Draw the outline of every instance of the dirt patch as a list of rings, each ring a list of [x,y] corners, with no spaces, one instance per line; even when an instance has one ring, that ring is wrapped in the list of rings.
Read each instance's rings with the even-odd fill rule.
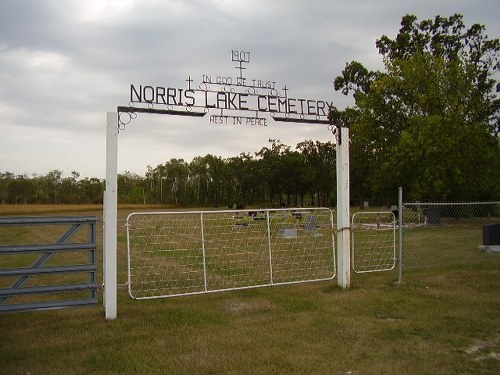
[[[465,351],[468,355],[472,356],[474,360],[479,361],[488,359],[492,359],[500,361],[500,332],[494,333],[494,336],[485,340],[477,340],[469,347]]]
[[[275,308],[275,307],[271,302],[266,299],[254,299],[250,300],[236,299],[230,299],[232,300],[225,301],[223,305],[225,310],[233,314],[240,314],[244,313],[265,310],[271,310]]]

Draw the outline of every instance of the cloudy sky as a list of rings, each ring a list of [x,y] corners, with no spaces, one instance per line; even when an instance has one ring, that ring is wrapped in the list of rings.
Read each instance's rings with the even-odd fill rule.
[[[348,1],[326,0],[0,0],[0,172],[44,174],[53,169],[63,170],[65,176],[76,170],[83,177],[104,177],[106,112],[116,111],[116,106],[129,105],[131,84],[185,89],[190,76],[194,85],[201,83],[202,76],[236,77],[240,74],[231,58],[231,50],[250,51],[250,60],[244,72],[246,78],[275,82],[278,91],[287,85],[287,96],[333,102],[339,109],[351,104],[351,100],[334,91],[332,82],[348,62],[356,59],[372,70],[383,68],[374,41],[385,34],[391,37],[396,36],[403,14],[415,14],[419,20],[462,13],[467,27],[477,22],[484,25],[490,38],[500,37],[500,5],[498,0],[360,0]],[[326,141],[334,139],[326,126],[275,122],[267,116],[267,126],[227,125],[210,125],[209,115],[202,118],[140,114],[119,133],[119,172],[130,171],[143,175],[148,165],[154,167],[173,158],[182,158],[189,162],[193,157],[209,154],[225,157],[236,156],[243,152],[254,153],[266,145],[271,137],[293,147],[305,139]]]

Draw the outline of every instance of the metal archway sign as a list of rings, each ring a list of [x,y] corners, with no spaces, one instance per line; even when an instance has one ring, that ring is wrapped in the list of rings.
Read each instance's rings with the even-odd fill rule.
[[[273,80],[251,78],[244,74],[250,61],[251,52],[231,50],[231,61],[236,63],[237,76],[219,75],[203,75],[197,83],[189,75],[186,80],[187,86],[183,88],[135,84],[130,84],[129,101],[128,106],[118,106],[116,112],[107,112],[106,145],[106,182],[104,200],[104,296],[105,318],[110,321],[117,317],[117,163],[118,133],[140,113],[198,117],[208,116],[210,125],[268,126],[268,116],[275,121],[324,125],[336,136],[337,150],[337,274],[339,287],[350,288],[350,221],[349,198],[349,135],[348,128],[331,122],[328,117],[334,103],[322,100],[300,98],[289,94],[290,89],[286,85],[282,88]]]
[[[138,113],[151,113],[202,117],[209,114],[209,123],[217,125],[235,125],[268,126],[267,113],[274,121],[307,123],[312,124],[329,124],[328,117],[330,111],[333,107],[333,102],[322,100],[300,98],[290,95],[287,85],[281,88],[276,81],[267,79],[256,79],[244,76],[250,61],[251,52],[232,50],[231,55],[231,61],[236,63],[237,76],[223,75],[201,75],[200,81],[194,81],[190,75],[186,79],[186,86],[182,88],[136,84],[130,84],[129,99],[129,105],[118,107],[117,112],[124,115],[119,118],[121,126],[125,126]]]

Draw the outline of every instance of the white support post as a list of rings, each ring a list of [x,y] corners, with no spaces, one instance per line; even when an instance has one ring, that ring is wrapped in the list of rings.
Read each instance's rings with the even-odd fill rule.
[[[337,184],[337,273],[338,285],[344,289],[350,287],[350,194],[349,171],[349,129],[345,127],[338,127],[336,154]]]
[[[398,284],[403,282],[402,278],[403,266],[403,188],[399,186],[398,193],[398,216],[399,238],[399,265],[398,280]]]
[[[104,250],[103,254],[104,274],[104,298],[105,320],[114,320],[117,315],[117,161],[118,139],[118,113],[108,112],[107,115],[106,140],[106,184],[104,198]]]

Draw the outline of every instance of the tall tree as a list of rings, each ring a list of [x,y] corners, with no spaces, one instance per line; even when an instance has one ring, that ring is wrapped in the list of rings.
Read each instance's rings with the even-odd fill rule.
[[[356,106],[341,114],[351,120],[353,152],[353,158],[358,164],[353,164],[351,171],[363,170],[365,177],[352,179],[358,184],[372,187],[372,192],[386,198],[394,195],[398,185],[402,185],[412,198],[453,199],[491,199],[498,193],[500,161],[497,133],[500,107],[494,74],[499,70],[499,40],[487,38],[484,26],[476,24],[468,29],[464,26],[461,15],[456,14],[448,18],[438,16],[433,19],[417,22],[416,16],[408,15],[403,17],[398,35],[393,40],[385,35],[375,42],[385,65],[385,72],[369,72],[361,63],[351,62],[334,82],[335,89],[346,94],[353,93]]]
[[[54,199],[53,203],[56,203],[54,204],[60,203],[60,199],[59,194],[60,186],[62,179],[63,172],[59,170],[50,170],[45,177],[46,188],[48,192],[49,191],[53,189],[53,195]]]
[[[331,142],[322,143],[318,141],[307,140],[297,144],[297,149],[301,151],[305,161],[305,165],[302,172],[305,179],[303,183],[303,187],[309,190],[311,197],[311,204],[321,206],[330,206],[332,193],[335,191],[336,171],[335,165],[336,161],[335,145]]]
[[[288,188],[285,179],[286,174],[283,155],[290,152],[290,146],[285,145],[279,139],[269,139],[270,147],[263,147],[260,151],[255,154],[259,159],[258,165],[261,170],[263,178],[266,184],[266,189],[268,192],[266,199],[276,205],[279,205],[285,203],[283,199],[287,192]],[[285,202],[289,204],[291,202]]]
[[[123,174],[118,174],[117,178],[118,190],[118,199],[119,203],[133,203],[137,204],[146,203],[146,190],[147,188],[145,179],[135,173],[126,170]]]
[[[226,159],[230,184],[230,188],[228,191],[228,204],[240,203],[245,205],[254,203],[258,199],[257,195],[259,191],[260,186],[259,182],[260,178],[258,173],[256,160],[249,154],[245,153],[241,153],[239,156]]]

